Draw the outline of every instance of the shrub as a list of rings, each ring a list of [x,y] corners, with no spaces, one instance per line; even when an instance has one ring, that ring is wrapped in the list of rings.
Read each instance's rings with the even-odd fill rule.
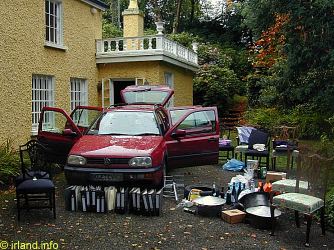
[[[18,153],[13,150],[12,147],[12,141],[8,139],[7,139],[5,143],[3,143],[0,147],[0,184],[11,184],[12,179],[13,177],[18,175],[20,171],[20,161]]]
[[[113,24],[105,20],[104,20],[102,24],[102,29],[103,29],[102,33],[102,37],[105,38],[121,37],[123,34],[122,30],[120,28]]]
[[[333,228],[334,228],[334,188],[333,186],[327,194],[326,197],[326,213],[328,225]]]
[[[238,94],[238,90],[242,88],[241,86],[241,82],[233,71],[227,68],[222,68],[215,65],[206,65],[202,66],[197,74],[197,76],[194,80],[194,104],[200,104],[206,106],[217,106],[219,110],[219,114],[220,116],[227,112],[233,105],[233,99],[234,95]]]
[[[331,127],[329,122],[327,122],[328,119],[325,114],[316,111],[309,105],[297,105],[296,107],[290,110],[286,109],[270,108],[257,108],[251,109],[247,112],[245,116],[245,120],[250,124],[256,124],[269,130],[276,126],[286,125],[291,126],[298,126],[298,134],[300,138],[319,138],[323,133],[327,133],[331,132]]]

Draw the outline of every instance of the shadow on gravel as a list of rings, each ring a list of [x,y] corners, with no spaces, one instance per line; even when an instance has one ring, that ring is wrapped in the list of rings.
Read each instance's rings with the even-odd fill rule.
[[[57,219],[53,221],[51,211],[43,210],[33,210],[29,212],[22,211],[22,220],[19,224],[16,219],[15,196],[15,190],[0,193],[0,241],[6,241],[10,244],[20,241],[20,243],[51,242],[56,243],[60,249],[187,249],[302,249],[305,237],[306,225],[302,224],[300,229],[295,227],[293,214],[284,213],[279,220],[276,236],[270,236],[268,230],[258,230],[246,224],[229,224],[218,218],[209,218],[197,216],[183,212],[182,208],[177,208],[177,203],[171,198],[164,198],[163,203],[163,214],[158,217],[148,217],[129,214],[122,215],[111,213],[105,214],[74,212],[65,211],[64,206],[63,193],[65,186],[64,174],[59,174],[55,180],[56,185]],[[220,186],[226,186],[230,179],[236,173],[220,171],[217,166],[203,166],[171,170],[169,174],[174,175],[184,175],[186,185],[197,183],[212,185],[213,181]],[[320,226],[314,223],[311,229],[311,249],[333,249],[334,243],[333,233],[327,232],[326,236],[322,237]]]

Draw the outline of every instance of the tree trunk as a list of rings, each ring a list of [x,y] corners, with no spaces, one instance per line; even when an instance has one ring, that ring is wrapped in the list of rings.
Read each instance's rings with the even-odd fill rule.
[[[191,0],[191,7],[190,22],[191,26],[193,23],[195,8],[195,0]]]
[[[182,0],[177,0],[177,8],[175,18],[173,24],[173,29],[172,33],[174,34],[177,33],[179,25],[180,14],[181,10]]]
[[[159,5],[157,1],[158,0],[149,0],[153,6],[153,11],[155,15],[155,20],[156,22],[161,21],[162,21],[162,19]]]

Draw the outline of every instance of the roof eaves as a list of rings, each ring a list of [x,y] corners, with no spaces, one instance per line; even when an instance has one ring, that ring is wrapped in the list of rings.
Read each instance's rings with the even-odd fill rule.
[[[94,7],[101,10],[102,11],[104,11],[109,8],[109,5],[100,0],[81,0],[81,1],[86,3],[92,6],[93,7]]]

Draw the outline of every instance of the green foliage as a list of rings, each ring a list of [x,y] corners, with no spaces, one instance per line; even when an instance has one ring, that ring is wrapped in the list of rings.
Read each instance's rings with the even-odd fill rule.
[[[11,140],[7,139],[7,141],[1,145],[0,146],[0,183],[4,183],[6,184],[10,183],[10,182],[13,177],[18,175],[20,171],[20,162],[18,153],[13,150],[12,148],[12,144]]]
[[[328,224],[333,228],[334,228],[334,188],[333,186],[327,194],[326,197],[326,215]]]
[[[226,113],[233,103],[233,95],[238,94],[242,84],[241,82],[233,71],[227,68],[222,68],[216,65],[206,65],[201,68],[197,74],[197,76],[194,80],[194,94],[195,92],[194,102],[197,104],[201,103],[206,106],[218,106],[219,111],[220,115]]]
[[[194,35],[190,33],[185,32],[181,32],[181,33],[172,34],[168,34],[167,37],[174,41],[175,41],[183,45],[184,46],[189,48],[192,49],[192,43],[195,42],[199,42],[200,40],[200,38],[199,37]]]
[[[298,126],[298,133],[300,138],[318,138],[322,135],[323,131],[330,132],[331,129],[329,125],[326,121],[327,117],[322,113],[316,112],[313,107],[305,105],[298,105],[292,109],[265,108],[255,108],[251,109],[246,113],[245,118],[249,124],[256,124],[269,130],[276,126],[287,125],[294,126]]]
[[[238,101],[238,96],[244,96],[247,91],[247,84],[241,72],[246,69],[249,65],[247,60],[240,60],[240,58],[244,58],[244,51],[238,51],[229,47],[222,47],[218,45],[206,43],[208,44],[200,44],[198,52],[200,68],[194,80],[194,103],[196,104],[216,106],[218,107],[220,116],[226,114],[234,105],[237,102],[241,103],[241,99],[244,104],[246,99],[240,97]]]
[[[122,30],[116,26],[112,23],[106,20],[103,20],[102,27],[102,34],[103,38],[108,38],[121,37],[123,34]]]
[[[254,37],[259,37],[261,33],[274,25],[275,21],[275,15],[288,15],[288,20],[280,32],[284,37],[284,45],[280,52],[281,56],[274,66],[270,68],[249,76],[249,97],[251,106],[264,107],[274,107],[281,113],[277,121],[281,123],[285,120],[294,124],[298,124],[302,135],[308,137],[320,137],[323,132],[333,137],[330,124],[325,120],[333,116],[334,110],[334,73],[333,69],[334,55],[334,45],[332,41],[334,34],[334,2],[326,0],[308,1],[297,1],[253,0],[244,2],[242,6],[242,13],[244,17],[244,24],[251,29]],[[262,123],[275,124],[275,119],[266,118]],[[253,121],[257,117],[261,117],[257,111],[251,114]]]

